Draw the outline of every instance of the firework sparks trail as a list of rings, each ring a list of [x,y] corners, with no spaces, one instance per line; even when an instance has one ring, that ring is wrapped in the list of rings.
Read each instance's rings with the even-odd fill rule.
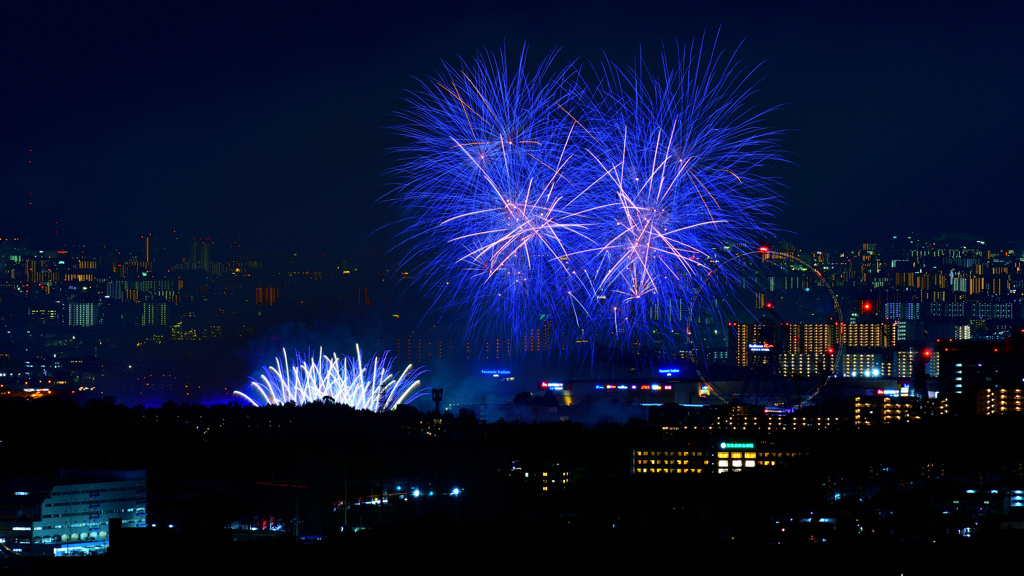
[[[621,218],[614,224],[623,230],[601,247],[591,250],[611,256],[612,264],[599,280],[599,289],[618,292],[633,300],[657,291],[660,277],[669,277],[675,281],[692,274],[696,268],[707,266],[698,258],[706,258],[707,254],[700,249],[687,243],[689,233],[697,227],[718,224],[726,221],[712,219],[694,222],[672,229],[670,225],[680,225],[673,218],[666,201],[671,198],[668,193],[687,172],[686,163],[676,167],[674,174],[667,174],[668,156],[657,159],[660,142],[656,142],[654,150],[654,164],[650,173],[643,182],[638,175],[632,178],[637,188],[635,192],[630,192],[631,182],[627,182],[622,171],[622,163],[603,172],[614,183]],[[658,263],[665,263],[663,272],[656,269]],[[605,168],[598,158],[598,165]],[[671,133],[667,144],[671,145]],[[629,148],[624,145],[623,154]]]
[[[416,276],[433,300],[436,311],[467,323],[494,322],[503,333],[519,334],[537,316],[562,305],[566,293],[579,288],[568,255],[592,244],[589,230],[598,223],[600,207],[591,203],[585,187],[577,186],[570,178],[585,159],[576,143],[580,136],[575,121],[563,111],[576,93],[572,69],[555,70],[549,54],[532,73],[527,70],[525,49],[517,62],[508,60],[506,53],[479,55],[474,61],[445,66],[443,74],[422,84],[422,90],[410,96],[411,109],[402,114],[407,123],[398,130],[412,143],[402,150],[406,158],[396,171],[403,183],[395,198],[410,216],[403,222],[409,266],[418,265]]]
[[[289,364],[287,353],[283,351],[275,366],[267,366],[259,380],[252,380],[249,394],[238,391],[233,393],[255,406],[274,405],[293,403],[298,405],[327,400],[359,409],[380,412],[392,410],[399,405],[413,400],[430,390],[413,392],[421,382],[417,379],[425,371],[408,366],[396,376],[386,352],[379,356],[375,355],[366,363],[357,344],[355,357],[327,356],[320,350],[316,356],[306,359],[296,352],[294,364]]]
[[[588,86],[574,64],[556,70],[552,53],[531,73],[527,69],[525,48],[516,63],[503,52],[444,67],[444,72],[412,94],[399,131],[409,142],[395,171],[401,183],[393,198],[408,214],[402,223],[409,267],[419,264],[417,277],[432,298],[435,310],[472,330],[498,332],[517,341],[543,318],[553,333],[577,340],[581,332],[595,338],[645,340],[683,328],[693,298],[713,298],[702,287],[702,277],[713,269],[722,276],[743,273],[742,265],[727,271],[729,253],[743,253],[774,235],[770,222],[779,202],[774,182],[763,169],[779,159],[778,132],[762,126],[763,116],[749,102],[753,89],[750,71],[741,70],[735,58],[699,43],[680,50],[674,62],[662,53],[660,70],[651,70],[640,57],[632,68],[621,69],[609,62],[599,67],[597,81]]]

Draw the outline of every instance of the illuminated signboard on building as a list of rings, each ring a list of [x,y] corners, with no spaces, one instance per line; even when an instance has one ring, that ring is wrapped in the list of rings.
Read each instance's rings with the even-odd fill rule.
[[[660,368],[658,371],[661,375],[669,377],[678,376],[680,372],[680,368]]]
[[[489,375],[495,377],[512,375],[510,370],[482,370],[479,372],[483,375]]]
[[[699,390],[699,395],[701,398],[705,398],[709,397],[711,393],[711,387],[707,384],[701,384]]]
[[[770,352],[773,347],[771,344],[759,343],[749,343],[748,346],[750,352],[755,353],[759,353]]]
[[[754,442],[722,442],[719,447],[724,450],[754,450]]]
[[[571,384],[567,384],[562,382],[541,382],[539,385],[540,389],[546,390],[557,391],[567,390],[571,389]]]
[[[909,396],[910,392],[909,386],[904,386],[899,389],[876,389],[876,394],[882,396],[894,397]]]
[[[640,391],[644,392],[649,391],[666,391],[674,389],[672,385],[652,384],[617,384],[601,385],[599,384],[594,386],[595,390],[621,390]]]

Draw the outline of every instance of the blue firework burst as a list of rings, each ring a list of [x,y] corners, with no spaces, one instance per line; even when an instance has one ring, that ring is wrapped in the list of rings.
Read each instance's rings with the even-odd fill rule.
[[[568,293],[573,279],[567,257],[589,241],[589,228],[596,224],[593,205],[571,177],[582,159],[575,155],[577,126],[565,108],[577,96],[571,68],[552,70],[553,54],[543,59],[533,72],[527,70],[525,49],[517,62],[508,63],[506,52],[479,55],[474,61],[445,66],[442,74],[421,84],[421,90],[411,96],[400,133],[410,140],[397,171],[403,184],[395,197],[410,216],[405,223],[408,261],[417,265],[417,278],[433,298],[437,310],[478,327],[484,325],[514,336],[521,335],[531,322],[563,306],[558,295]],[[487,319],[478,325],[473,319]]]
[[[605,63],[592,86],[585,86],[573,65],[556,69],[550,54],[531,73],[525,64],[526,50],[511,65],[505,53],[479,55],[474,61],[448,65],[410,97],[399,131],[409,141],[397,170],[401,185],[394,198],[407,212],[405,245],[411,262],[419,263],[419,279],[433,299],[435,309],[472,328],[496,331],[516,342],[543,317],[557,345],[582,339],[667,344],[666,337],[682,329],[696,297],[709,297],[702,280],[712,269],[727,277],[721,256],[735,246],[741,253],[772,235],[770,222],[779,200],[765,167],[778,159],[777,132],[763,126],[763,115],[749,104],[754,84],[734,59],[700,43],[678,52],[675,61],[663,55],[658,69],[649,68],[640,57],[631,69]]]
[[[605,64],[599,108],[592,116],[602,118],[590,149],[595,195],[607,197],[606,221],[612,225],[600,227],[599,248],[592,249],[594,286],[605,301],[604,325],[599,330],[632,341],[645,341],[655,334],[665,335],[682,329],[694,298],[707,292],[699,289],[707,272],[733,260],[719,257],[730,247],[750,247],[771,236],[770,222],[779,200],[772,180],[764,175],[763,166],[778,158],[777,132],[762,126],[763,113],[749,111],[750,84],[734,62],[712,49],[705,55],[699,45],[682,52],[674,65],[663,54],[660,70],[651,70],[640,58],[634,67],[622,70],[611,63]]]

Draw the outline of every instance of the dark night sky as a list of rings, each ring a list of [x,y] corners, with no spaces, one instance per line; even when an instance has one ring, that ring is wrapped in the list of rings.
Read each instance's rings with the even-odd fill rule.
[[[640,45],[647,51],[720,31],[719,46],[731,50],[742,42],[739,55],[746,64],[762,63],[758,106],[785,105],[770,116],[773,127],[790,130],[783,143],[792,164],[777,167],[787,203],[777,221],[806,247],[847,247],[910,230],[926,234],[959,232],[1018,241],[1024,237],[1017,225],[1024,206],[1016,168],[1024,157],[1024,33],[1024,10],[985,2],[925,2],[901,9],[874,2],[734,3],[660,2],[643,9],[620,2],[463,2],[437,8],[431,3],[257,2],[6,3],[0,9],[0,152],[0,238],[29,230],[34,240],[57,227],[65,239],[123,242],[171,228],[224,241],[240,236],[244,246],[301,250],[312,244],[342,253],[395,216],[375,200],[387,191],[388,149],[399,143],[388,131],[405,92],[447,60],[506,45],[516,52],[525,40],[536,57],[560,47],[562,60],[610,58],[627,65]]]

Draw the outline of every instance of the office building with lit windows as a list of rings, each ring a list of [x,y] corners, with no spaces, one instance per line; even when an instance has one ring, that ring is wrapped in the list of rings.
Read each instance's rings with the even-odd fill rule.
[[[631,474],[638,476],[693,474],[711,474],[733,472],[783,465],[786,461],[807,455],[806,451],[789,447],[780,446],[771,441],[733,440],[711,442],[711,446],[704,442],[683,442],[678,444],[639,448],[632,450]]]
[[[110,519],[119,519],[123,527],[145,527],[147,516],[147,488],[145,470],[131,471],[62,471],[54,481],[49,482],[39,479],[14,478],[0,490],[0,543],[16,553],[27,555],[53,555],[60,556],[101,554],[109,545]]]
[[[920,401],[915,398],[885,394],[872,396],[859,396],[854,398],[854,422],[857,427],[861,427],[885,424],[904,423],[921,419],[923,411]]]
[[[756,442],[720,442],[717,447],[718,449],[715,453],[717,460],[716,472],[720,473],[731,472],[737,472],[757,467],[758,461],[758,454],[755,449]]]
[[[585,468],[569,465],[563,462],[555,461],[533,461],[527,462],[516,460],[513,465],[510,477],[514,483],[529,493],[536,495],[550,495],[570,491],[577,483]]]
[[[995,389],[988,388],[977,390],[976,394],[977,402],[977,415],[992,415],[1001,414],[1009,412],[1019,412],[1024,411],[1024,390],[1020,389]]]
[[[715,430],[745,433],[772,434],[778,432],[834,429],[842,425],[841,418],[835,417],[797,415],[785,412],[769,412],[762,409],[755,409],[750,406],[735,405],[724,407],[719,410],[717,415],[708,424],[710,429]]]
[[[167,326],[167,304],[163,302],[146,302],[142,304],[141,326]]]
[[[841,340],[841,331],[839,325],[830,323],[814,324],[794,324],[784,323],[772,328],[757,324],[734,324],[729,325],[728,347],[731,363],[737,366],[744,367],[767,361],[767,357],[760,353],[771,347],[777,355],[780,373],[785,377],[801,376],[810,377],[822,373],[831,373],[834,368],[834,350]]]
[[[778,354],[779,371],[782,376],[787,378],[796,377],[812,377],[821,374],[833,373],[834,355],[830,353],[826,354],[807,354],[803,353],[791,354]]]
[[[833,323],[811,324],[787,324],[781,326],[782,339],[785,352],[822,355],[831,353],[836,346],[843,340],[840,325]]]
[[[842,375],[847,378],[870,378],[887,377],[891,375],[884,368],[882,360],[882,355],[878,353],[852,353],[848,352],[843,359],[843,364]]]
[[[765,339],[762,333],[761,325],[756,324],[739,324],[731,323],[729,327],[728,346],[730,359],[732,364],[743,367],[750,366],[753,360],[750,350],[750,344],[765,344]]]
[[[772,441],[720,441],[714,446],[715,450],[713,454],[717,460],[714,467],[717,473],[737,472],[759,468],[780,466],[793,459],[807,456],[808,452],[802,449],[787,445],[782,445]]]
[[[667,474],[695,474],[706,473],[709,467],[709,457],[704,450],[687,447],[682,448],[678,447],[651,447],[633,450],[631,471],[634,475]]]
[[[67,305],[67,318],[69,326],[80,327],[94,327],[98,322],[98,305],[93,302],[69,302]]]
[[[896,323],[887,323],[861,324],[850,324],[846,326],[846,344],[848,348],[864,348],[891,349],[894,344]]]

